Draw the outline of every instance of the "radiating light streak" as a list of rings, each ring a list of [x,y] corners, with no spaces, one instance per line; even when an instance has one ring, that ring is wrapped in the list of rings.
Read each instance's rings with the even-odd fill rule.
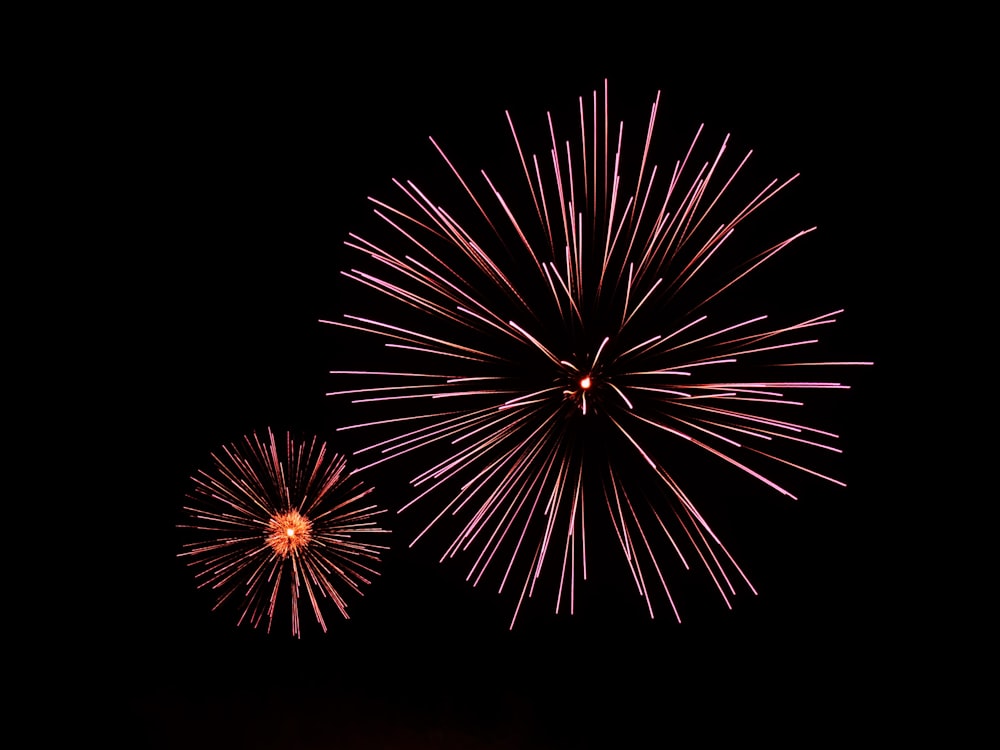
[[[368,540],[388,532],[376,525],[376,517],[386,511],[364,499],[374,490],[355,481],[348,483],[347,457],[331,452],[316,438],[298,442],[289,434],[280,442],[269,428],[265,440],[253,433],[211,455],[213,465],[196,473],[183,510],[188,520],[178,526],[197,539],[185,542],[180,554],[194,570],[198,587],[210,589],[215,595],[214,610],[232,600],[239,612],[238,624],[264,625],[269,633],[280,601],[288,601],[292,635],[301,638],[300,599],[305,596],[321,629],[328,632],[323,610],[330,603],[347,619],[347,591],[357,594],[379,574],[376,568],[385,547]]]
[[[729,167],[730,136],[700,165],[695,156],[704,125],[669,172],[651,161],[660,94],[652,104],[637,163],[629,162],[625,124],[609,122],[607,81],[602,102],[594,90],[591,117],[579,98],[578,147],[557,137],[556,115],[546,112],[543,153],[526,152],[509,110],[506,117],[527,195],[513,193],[480,168],[481,191],[462,175],[437,139],[430,141],[459,185],[459,201],[472,201],[471,219],[459,218],[459,205],[446,210],[412,182],[392,181],[403,194],[403,207],[371,198],[388,237],[377,245],[352,233],[345,245],[375,262],[378,270],[352,269],[343,274],[381,304],[378,318],[348,315],[330,325],[383,345],[384,356],[370,352],[378,367],[333,373],[361,382],[330,392],[363,408],[390,404],[407,414],[366,420],[340,429],[387,431],[355,452],[380,451],[382,457],[354,470],[362,471],[410,452],[436,457],[410,480],[414,493],[398,510],[427,505],[430,517],[410,545],[437,531],[450,538],[441,561],[473,553],[467,579],[478,585],[493,566],[502,566],[498,591],[502,593],[517,569],[523,578],[510,627],[552,565],[556,609],[577,609],[576,584],[587,579],[588,504],[605,508],[633,580],[653,616],[652,581],[658,581],[676,618],[680,615],[669,586],[671,558],[688,571],[688,559],[699,560],[728,607],[737,581],[757,592],[667,467],[681,442],[793,499],[786,483],[811,477],[843,483],[808,466],[810,451],[835,452],[836,434],[780,416],[806,402],[786,398],[785,391],[822,393],[849,389],[842,382],[809,376],[799,380],[772,379],[773,367],[836,368],[872,363],[850,359],[797,358],[796,351],[822,347],[820,339],[802,332],[833,324],[842,309],[786,324],[779,299],[768,314],[741,315],[722,304],[723,295],[817,229],[809,226],[755,251],[740,244],[744,225],[798,178],[772,179],[739,199],[751,150]],[[803,453],[803,459],[762,451],[760,444]],[[407,370],[410,356],[420,359],[420,377]],[[559,541],[559,560],[547,553]],[[405,422],[427,423],[411,431]]]

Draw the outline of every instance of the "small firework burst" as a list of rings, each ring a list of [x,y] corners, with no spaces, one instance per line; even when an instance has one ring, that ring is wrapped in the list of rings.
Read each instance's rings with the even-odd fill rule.
[[[347,619],[347,602],[342,591],[345,587],[361,596],[361,585],[370,584],[384,547],[366,540],[388,532],[376,525],[376,517],[385,511],[363,501],[373,490],[357,482],[349,484],[346,457],[330,451],[316,437],[297,443],[289,432],[280,443],[269,428],[264,441],[254,433],[212,455],[212,468],[197,472],[184,511],[189,521],[179,526],[196,534],[199,540],[186,542],[180,555],[195,569],[199,588],[210,588],[216,595],[216,608],[230,600],[240,600],[239,622],[258,626],[265,621],[269,633],[278,607],[287,595],[293,636],[301,637],[300,598],[307,597],[319,626],[327,632],[322,605],[329,600]]]
[[[740,198],[736,192],[751,153],[727,166],[728,135],[716,152],[703,161],[695,157],[701,127],[672,169],[661,170],[649,159],[659,94],[640,138],[641,158],[626,160],[624,123],[609,123],[607,82],[602,102],[595,90],[591,107],[581,96],[573,140],[560,141],[550,112],[543,156],[529,155],[507,113],[522,193],[504,193],[483,169],[481,193],[432,138],[431,142],[456,182],[456,202],[446,208],[413,182],[395,180],[403,207],[371,198],[387,237],[374,241],[352,233],[345,244],[359,255],[359,265],[342,272],[366,292],[341,320],[323,321],[384,348],[356,347],[373,357],[363,369],[332,371],[344,385],[330,393],[372,410],[368,419],[340,428],[373,434],[354,455],[367,457],[358,471],[408,455],[432,456],[412,477],[413,495],[400,510],[427,506],[427,522],[412,541],[458,520],[440,560],[471,553],[467,577],[477,585],[488,569],[496,569],[501,593],[516,574],[520,592],[511,622],[549,567],[557,578],[555,608],[573,604],[575,581],[587,575],[587,544],[597,508],[608,522],[635,586],[653,615],[653,589],[661,589],[679,621],[665,560],[700,563],[728,606],[740,583],[754,588],[678,480],[693,452],[793,498],[784,479],[808,478],[844,484],[810,465],[809,455],[837,453],[836,435],[792,415],[805,404],[793,394],[848,388],[830,377],[788,375],[864,363],[798,354],[818,348],[813,332],[834,323],[839,310],[787,317],[719,303],[719,299],[816,227],[782,233],[748,250],[743,241],[750,218],[798,177],[771,181]],[[775,305],[769,294],[745,297],[742,303]]]

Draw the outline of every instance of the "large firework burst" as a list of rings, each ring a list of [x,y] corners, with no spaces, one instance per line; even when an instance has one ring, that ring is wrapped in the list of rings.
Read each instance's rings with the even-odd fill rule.
[[[501,592],[516,573],[520,592],[511,623],[548,569],[557,576],[556,612],[567,598],[572,613],[576,578],[586,578],[588,521],[593,525],[594,505],[602,508],[652,617],[651,588],[661,589],[679,620],[664,558],[701,564],[728,605],[739,584],[754,588],[675,477],[690,447],[792,498],[794,494],[770,474],[778,469],[843,484],[794,457],[803,451],[838,452],[835,434],[797,421],[795,393],[847,388],[827,378],[800,379],[787,373],[861,363],[824,361],[798,354],[816,348],[815,330],[833,324],[840,309],[776,323],[765,314],[735,314],[716,300],[813,228],[802,229],[747,253],[737,238],[748,219],[795,179],[773,180],[732,203],[750,154],[725,167],[728,135],[712,157],[699,164],[694,155],[702,131],[699,127],[683,157],[664,173],[649,159],[660,94],[654,99],[638,159],[626,164],[624,124],[609,129],[607,82],[602,97],[580,98],[575,139],[559,143],[552,113],[548,114],[547,154],[527,156],[509,113],[507,117],[525,188],[519,196],[504,194],[484,170],[479,193],[432,138],[470,213],[463,221],[412,182],[393,181],[402,193],[402,208],[371,197],[380,224],[391,231],[380,243],[351,234],[345,244],[368,262],[343,272],[365,290],[358,309],[329,324],[384,344],[363,369],[332,371],[345,385],[329,394],[384,411],[340,429],[373,431],[355,455],[372,457],[358,471],[410,454],[434,456],[411,479],[414,494],[402,508],[431,506],[411,546],[432,529],[456,523],[441,559],[470,553],[469,579],[478,583],[488,569],[496,569]],[[711,219],[729,205],[724,221]]]
[[[385,532],[373,519],[385,510],[362,502],[374,489],[356,482],[349,485],[346,457],[329,451],[316,437],[296,442],[289,432],[280,443],[269,428],[264,441],[254,433],[212,455],[212,469],[199,471],[187,496],[192,504],[183,508],[191,522],[179,525],[197,533],[199,541],[186,542],[180,556],[188,558],[201,587],[209,587],[217,593],[216,608],[231,598],[241,600],[239,622],[258,626],[266,619],[268,633],[280,601],[287,595],[293,635],[301,637],[299,600],[305,595],[320,626],[327,631],[321,604],[328,600],[347,618],[347,603],[341,590],[345,587],[361,595],[361,584],[370,584],[381,551],[388,548],[363,540]]]

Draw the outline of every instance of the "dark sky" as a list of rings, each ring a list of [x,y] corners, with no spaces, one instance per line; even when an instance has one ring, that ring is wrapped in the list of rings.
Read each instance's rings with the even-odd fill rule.
[[[755,30],[630,16],[580,19],[586,33],[537,19],[454,19],[451,31],[388,14],[323,29],[260,19],[138,38],[110,63],[107,87],[122,114],[114,124],[129,248],[116,315],[133,321],[118,393],[127,402],[117,452],[131,531],[116,566],[113,650],[116,722],[142,747],[547,748],[665,746],[675,739],[850,740],[863,731],[889,732],[898,716],[884,701],[899,690],[908,668],[898,641],[906,606],[889,528],[899,507],[883,450],[896,406],[887,397],[894,320],[883,294],[895,253],[882,209],[894,157],[883,148],[901,126],[910,87],[897,85],[890,96],[881,84],[901,75],[879,52],[878,31],[844,24],[818,37],[813,22]],[[548,108],[568,111],[608,78],[615,114],[639,127],[660,90],[663,153],[677,156],[702,121],[717,138],[731,132],[735,150],[753,148],[762,172],[803,175],[774,220],[819,227],[808,254],[767,282],[775,305],[833,304],[847,309],[833,338],[842,356],[878,363],[844,376],[854,386],[824,411],[844,437],[836,470],[847,489],[804,481],[794,503],[746,483],[724,484],[742,501],[715,509],[729,545],[761,593],[738,595],[730,612],[696,573],[678,582],[684,623],[664,614],[651,621],[638,598],[616,586],[616,573],[578,590],[578,611],[571,617],[537,603],[510,632],[511,598],[465,583],[461,565],[437,564],[438,548],[406,548],[408,527],[401,521],[378,578],[323,635],[307,621],[303,638],[236,627],[233,609],[215,612],[180,560],[178,522],[190,478],[219,446],[268,427],[321,436],[339,450],[345,404],[328,399],[329,371],[349,359],[319,320],[342,315],[350,294],[340,276],[347,233],[371,225],[367,195],[391,196],[394,176],[433,185],[431,135],[474,168],[495,147],[508,148],[504,109],[534,132]],[[407,491],[404,476],[388,473],[375,479],[377,500],[392,508]],[[694,477],[689,490],[711,504],[716,476]]]

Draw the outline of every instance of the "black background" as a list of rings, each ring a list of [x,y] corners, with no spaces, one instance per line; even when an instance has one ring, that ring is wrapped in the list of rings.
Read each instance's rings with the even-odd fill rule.
[[[328,21],[257,18],[162,20],[92,52],[100,72],[77,77],[102,144],[89,157],[114,184],[107,241],[117,247],[110,292],[98,301],[115,341],[102,379],[116,408],[96,407],[116,429],[101,442],[113,467],[107,488],[124,526],[88,620],[96,634],[80,654],[104,676],[92,720],[138,747],[527,748],[661,746],[729,740],[799,744],[909,736],[936,728],[938,715],[917,710],[934,652],[914,658],[915,629],[933,622],[938,607],[914,594],[924,571],[913,559],[914,496],[899,484],[918,458],[899,447],[909,437],[896,381],[907,339],[903,302],[913,246],[900,241],[904,193],[912,187],[914,96],[945,96],[926,76],[934,57],[898,43],[888,27],[838,19],[679,17],[604,9],[543,19],[513,11],[450,15],[383,9]],[[504,110],[536,134],[550,108],[568,112],[608,78],[614,114],[639,128],[661,90],[659,148],[676,157],[702,121],[716,140],[726,133],[771,176],[803,175],[773,217],[793,230],[818,224],[802,256],[776,271],[773,304],[801,307],[806,315],[845,306],[834,340],[845,358],[876,361],[845,376],[853,387],[828,408],[845,450],[836,470],[848,488],[804,483],[795,502],[737,482],[743,502],[718,511],[724,539],[761,593],[736,597],[732,612],[702,590],[706,581],[680,582],[683,623],[663,614],[650,621],[640,600],[602,581],[578,589],[577,614],[554,614],[538,601],[510,632],[511,598],[464,582],[464,568],[437,562],[438,548],[406,548],[406,524],[395,533],[380,576],[325,635],[306,623],[304,638],[237,627],[233,610],[215,611],[180,559],[178,521],[190,478],[219,446],[268,427],[320,436],[341,450],[342,403],[331,403],[329,370],[348,365],[321,319],[340,317],[351,294],[340,277],[346,233],[371,224],[367,195],[390,197],[393,176],[430,185],[440,172],[428,135],[475,169],[491,148],[509,149]],[[406,491],[404,477],[386,473],[377,480],[376,500],[391,508]],[[711,496],[712,476],[690,490]]]

